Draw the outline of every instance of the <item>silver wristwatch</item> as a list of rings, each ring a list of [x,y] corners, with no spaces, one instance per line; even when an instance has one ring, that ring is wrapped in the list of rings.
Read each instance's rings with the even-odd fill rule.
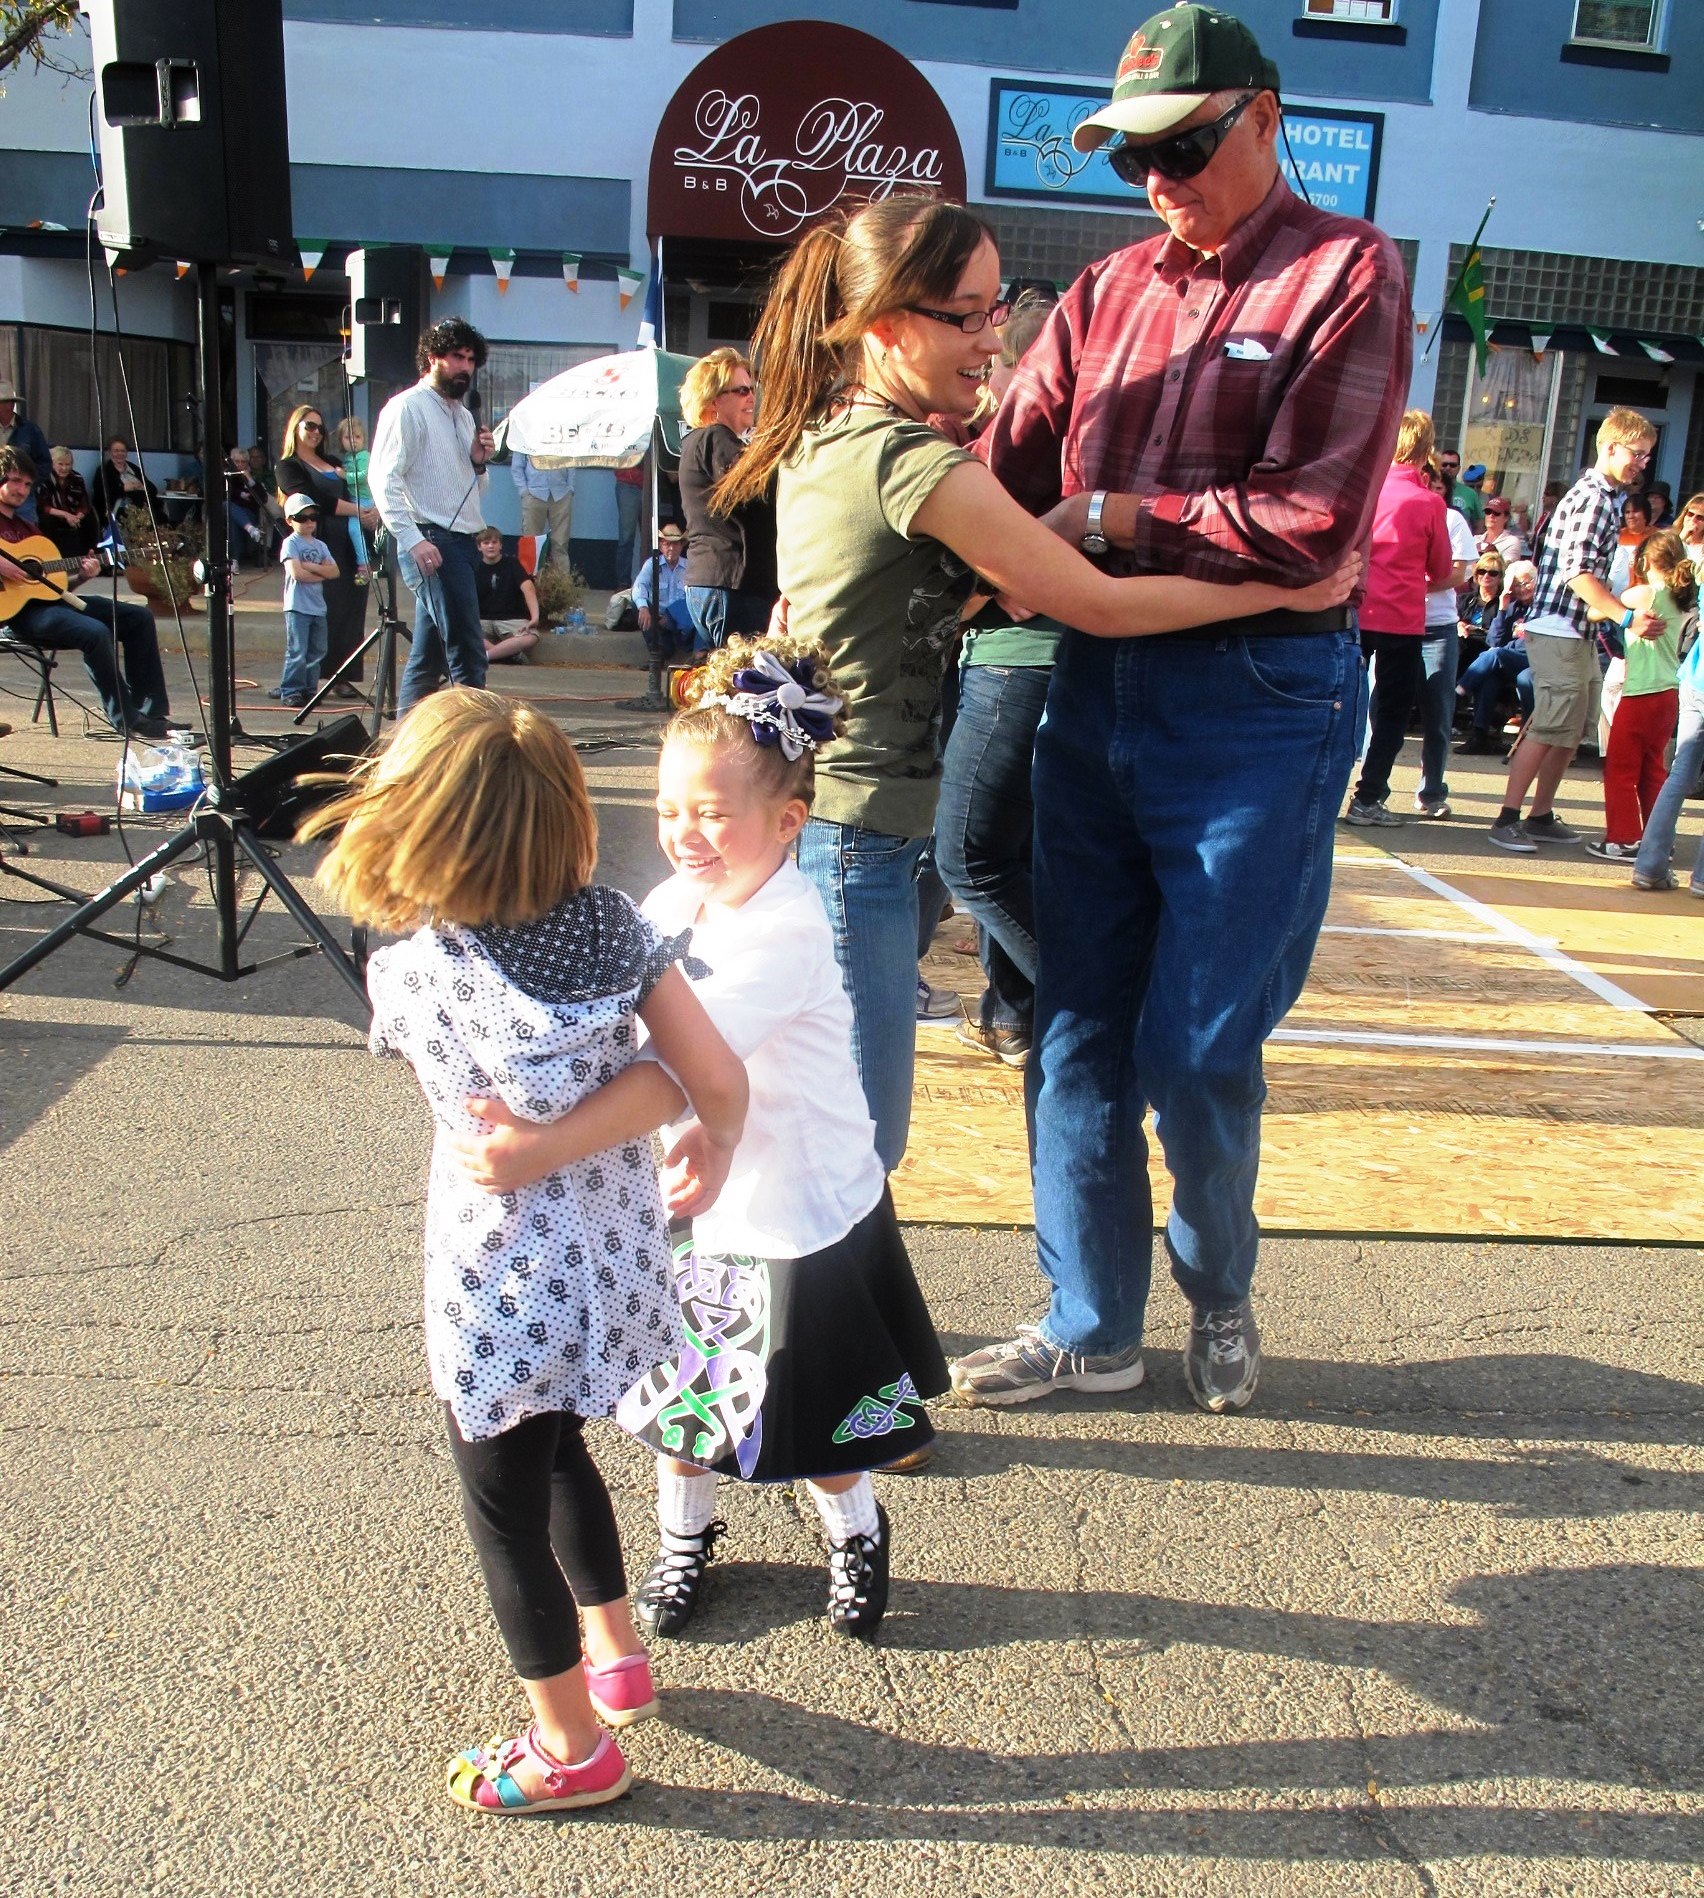
[[[1085,530],[1080,541],[1080,549],[1087,555],[1105,555],[1110,549],[1110,543],[1102,528],[1102,516],[1109,492],[1105,490],[1097,490],[1092,495],[1089,503]]]

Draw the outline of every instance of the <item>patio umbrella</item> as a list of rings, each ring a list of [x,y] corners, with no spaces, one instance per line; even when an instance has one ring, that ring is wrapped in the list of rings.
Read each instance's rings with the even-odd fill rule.
[[[548,380],[517,403],[496,430],[497,447],[525,454],[538,466],[622,468],[637,465],[653,445],[654,434],[663,452],[678,460],[682,431],[678,387],[695,359],[648,348],[597,357]]]

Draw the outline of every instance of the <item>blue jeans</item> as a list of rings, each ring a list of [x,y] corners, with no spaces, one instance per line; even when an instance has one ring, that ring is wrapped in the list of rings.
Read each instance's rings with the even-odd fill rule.
[[[431,526],[422,528],[426,538],[442,555],[442,564],[431,576],[422,576],[409,551],[399,553],[399,565],[405,582],[416,597],[416,613],[411,649],[398,691],[398,717],[438,687],[446,671],[453,684],[478,688],[485,684],[488,664],[480,620],[475,574],[482,563],[473,536]]]
[[[1428,627],[1421,646],[1424,677],[1421,688],[1422,736],[1422,774],[1419,798],[1429,804],[1448,800],[1448,783],[1445,775],[1453,728],[1460,633],[1453,619],[1447,626]]]
[[[733,636],[760,636],[766,631],[773,601],[758,595],[721,587],[687,585],[686,596],[696,634],[696,649],[701,654],[720,647]]]
[[[1483,736],[1491,733],[1500,702],[1509,690],[1515,690],[1524,716],[1531,717],[1534,699],[1526,647],[1523,642],[1487,650],[1478,656],[1462,673],[1460,682],[1470,701],[1473,730]]]
[[[853,1050],[869,1111],[876,1127],[875,1147],[886,1171],[892,1172],[904,1155],[909,1127],[915,1054],[918,903],[915,877],[926,839],[906,838],[813,818],[806,823],[797,847],[799,868],[821,896],[834,934],[835,951],[853,1011]]]
[[[1695,791],[1704,775],[1704,694],[1685,680],[1680,687],[1678,723],[1673,761],[1669,773],[1647,820],[1633,873],[1644,879],[1656,882],[1669,871],[1684,800]],[[1691,889],[1704,896],[1704,842],[1700,842],[1691,871]]]
[[[960,672],[958,714],[946,747],[935,834],[938,862],[949,891],[978,925],[987,986],[980,1012],[984,1025],[1031,1028],[1037,960],[1031,854],[1034,814],[1031,781],[1035,736],[1046,703],[1050,668],[970,666]]]
[[[679,599],[652,613],[650,628],[641,629],[648,655],[653,662],[667,663],[678,653],[692,651],[697,638],[697,631],[687,602]]]
[[[119,729],[138,717],[166,717],[169,707],[153,616],[146,607],[132,602],[114,602],[109,595],[91,589],[77,595],[82,606],[41,601],[28,602],[14,617],[8,629],[22,640],[48,650],[74,649],[79,651],[111,725]],[[123,663],[122,683],[115,657],[115,637]]]
[[[1301,991],[1329,897],[1334,820],[1349,777],[1366,685],[1353,635],[1101,640],[1070,632],[1062,642],[1035,753],[1035,909],[1039,958],[1035,1047],[1026,1073],[1040,1266],[1053,1291],[1042,1332],[1056,1348],[1101,1355],[1124,1351],[1140,1341],[1151,1277],[1152,1213],[1143,1112],[1152,1103],[1175,1194],[1165,1236],[1175,1278],[1193,1305],[1214,1308],[1248,1295],[1259,1236],[1253,1209],[1263,1096],[1262,1044]]]
[[[286,610],[285,615],[286,645],[279,691],[282,700],[301,699],[311,695],[318,687],[321,666],[327,650],[328,636],[328,621],[325,615]]]

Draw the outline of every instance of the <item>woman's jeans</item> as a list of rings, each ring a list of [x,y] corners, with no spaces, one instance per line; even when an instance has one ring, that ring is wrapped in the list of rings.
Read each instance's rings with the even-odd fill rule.
[[[1669,871],[1684,800],[1698,789],[1704,774],[1704,694],[1694,685],[1684,680],[1680,686],[1678,722],[1673,760],[1666,780],[1647,819],[1633,874],[1642,880],[1659,883]],[[1693,892],[1704,896],[1704,842],[1696,851],[1690,879]]]
[[[1364,697],[1364,672],[1354,634],[1097,639],[1071,632],[1062,641],[1035,750],[1035,916],[1039,958],[1035,1044],[1026,1073],[1040,1268],[1052,1287],[1042,1334],[1056,1349],[1097,1355],[1123,1352],[1140,1341],[1151,1277],[1152,1207],[1142,1115],[1152,1104],[1175,1192],[1165,1238],[1178,1284],[1197,1308],[1233,1305],[1250,1291],[1259,1233],[1253,1210],[1264,1086],[1261,1046],[1300,993],[1329,897],[1334,823],[1350,772]]]
[[[1525,642],[1486,650],[1468,666],[1461,676],[1461,684],[1470,701],[1473,730],[1483,736],[1491,733],[1498,709],[1508,691],[1515,691],[1524,717],[1532,716],[1533,691]]]
[[[853,1050],[869,1111],[876,1127],[875,1147],[886,1171],[893,1172],[904,1154],[909,1129],[915,1056],[918,904],[916,873],[927,839],[900,837],[812,817],[799,836],[798,866],[820,895],[834,934],[835,952],[853,1010]]]
[[[442,556],[441,565],[429,576],[422,576],[410,551],[399,552],[399,568],[416,600],[416,615],[410,652],[398,692],[398,717],[439,686],[446,671],[454,685],[479,688],[485,685],[488,663],[481,625],[475,573],[482,562],[472,535],[424,525],[421,531]]]
[[[1446,771],[1454,720],[1459,644],[1459,631],[1453,619],[1447,625],[1429,626],[1421,644],[1424,676],[1421,687],[1422,737],[1422,778],[1418,796],[1423,803],[1434,804],[1448,800]]]
[[[1046,704],[1050,667],[970,666],[960,672],[957,718],[946,747],[935,835],[937,861],[949,891],[978,925],[988,988],[981,1007],[982,1025],[1031,1028],[1037,959],[1031,853],[1034,818],[1031,777],[1036,731]]]

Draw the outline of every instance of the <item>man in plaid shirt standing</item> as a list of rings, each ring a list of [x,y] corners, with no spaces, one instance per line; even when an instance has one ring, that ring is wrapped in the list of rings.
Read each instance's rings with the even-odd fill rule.
[[[1175,1277],[1194,1310],[1185,1370],[1194,1398],[1212,1412],[1247,1404],[1259,1377],[1260,1343],[1249,1295],[1259,1235],[1252,1205],[1259,1157],[1263,1041],[1300,993],[1329,896],[1333,824],[1352,764],[1366,687],[1352,614],[1283,612],[1176,636],[1109,641],[1064,634],[1036,747],[1034,860],[1039,969],[1035,1047],[1027,1071],[1039,1260],[1052,1295],[1043,1321],[958,1362],[953,1385],[967,1401],[1011,1405],[1061,1389],[1120,1390],[1137,1385],[1153,1243],[1143,1110],[1153,1105],[1175,1192],[1165,1235]],[[1074,132],[1081,151],[1119,135],[1112,167],[1147,195],[1171,232],[1092,265],[1068,292],[1026,358],[983,443],[991,469],[1016,497],[1111,570],[1306,583],[1364,546],[1408,391],[1413,328],[1404,272],[1392,242],[1368,223],[1319,211],[1294,195],[1278,172],[1279,72],[1238,19],[1205,7],[1180,4],[1146,22],[1125,48],[1111,102]]]
[[[1597,430],[1597,462],[1581,476],[1553,512],[1540,555],[1534,605],[1525,623],[1525,643],[1534,692],[1534,711],[1512,755],[1503,806],[1490,830],[1491,841],[1508,851],[1533,854],[1539,843],[1579,843],[1581,835],[1554,815],[1553,798],[1585,732],[1596,725],[1602,680],[1590,621],[1608,621],[1638,637],[1661,627],[1655,615],[1626,612],[1607,582],[1616,554],[1626,491],[1641,482],[1657,435],[1648,420],[1633,409],[1614,408]],[[1523,822],[1521,810],[1529,786],[1533,792],[1532,807]]]

